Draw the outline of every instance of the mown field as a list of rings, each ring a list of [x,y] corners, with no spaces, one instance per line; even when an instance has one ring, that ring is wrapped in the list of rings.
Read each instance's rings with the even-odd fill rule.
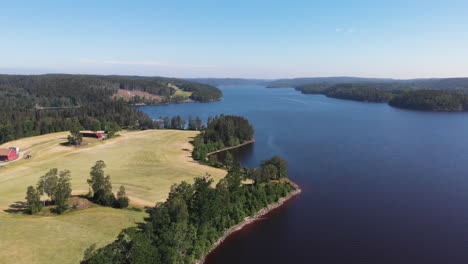
[[[0,263],[77,263],[82,257],[83,251],[91,244],[105,245],[113,240],[122,228],[132,225],[143,218],[145,213],[101,207],[95,207],[70,213],[60,216],[46,217],[19,215],[5,212],[13,202],[23,201],[27,186],[36,184],[38,178],[51,168],[68,169],[72,171],[72,182],[74,193],[85,193],[89,190],[86,180],[89,176],[90,167],[98,160],[103,159],[108,166],[106,172],[110,175],[115,192],[122,183],[127,190],[131,203],[142,206],[151,206],[167,197],[170,186],[183,180],[191,182],[194,177],[211,174],[216,181],[225,175],[226,171],[200,165],[192,160],[190,156],[191,145],[189,141],[198,133],[191,131],[155,130],[133,132],[122,132],[119,137],[105,141],[90,140],[86,147],[76,148],[63,146],[56,142],[44,146],[32,151],[33,159],[25,160],[0,168]],[[48,135],[30,138],[4,144],[0,147],[18,146],[24,149],[36,145],[66,137],[67,133],[56,133]]]

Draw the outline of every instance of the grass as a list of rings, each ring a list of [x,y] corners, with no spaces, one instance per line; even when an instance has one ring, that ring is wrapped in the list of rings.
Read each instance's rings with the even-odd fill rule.
[[[173,96],[182,96],[188,99],[192,94],[192,92],[184,91],[178,87],[174,85],[170,86],[175,89],[175,92]]]
[[[63,146],[57,141],[32,151],[33,158],[29,160],[22,160],[0,169],[0,263],[77,263],[81,258],[84,250],[93,243],[103,245],[112,241],[123,227],[129,226],[142,219],[145,213],[132,210],[121,210],[109,208],[97,207],[81,210],[61,216],[47,217],[16,215],[3,212],[15,201],[24,201],[26,187],[35,184],[40,176],[51,168],[68,169],[72,171],[72,184],[74,193],[84,193],[88,191],[86,180],[89,176],[90,167],[98,160],[102,159],[107,163],[106,173],[110,175],[115,192],[121,184],[125,185],[127,192],[133,205],[142,206],[153,206],[156,202],[165,200],[171,185],[183,181],[193,182],[194,177],[211,174],[216,181],[225,175],[226,171],[201,165],[193,161],[190,156],[191,145],[189,141],[199,132],[167,130],[149,130],[134,132],[122,132],[120,137],[104,141],[90,141],[87,146],[79,148]],[[24,149],[42,143],[66,137],[67,133],[56,133],[43,136],[28,138],[7,144],[9,146],[18,146]]]

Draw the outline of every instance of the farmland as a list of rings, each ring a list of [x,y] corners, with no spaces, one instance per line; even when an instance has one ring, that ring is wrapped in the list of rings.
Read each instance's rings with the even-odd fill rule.
[[[0,243],[0,263],[75,263],[81,259],[83,251],[91,244],[96,243],[101,246],[112,241],[122,228],[132,225],[143,218],[145,214],[141,212],[100,207],[94,207],[69,213],[61,216],[44,217],[7,213],[9,206],[18,201],[24,201],[26,187],[35,184],[38,178],[51,168],[68,169],[72,171],[72,185],[75,195],[89,192],[86,180],[89,176],[89,169],[98,160],[103,160],[107,163],[106,174],[110,174],[114,192],[121,185],[125,185],[129,197],[133,206],[152,206],[157,202],[165,200],[171,185],[184,180],[191,182],[193,178],[208,173],[216,180],[224,176],[226,172],[222,170],[204,166],[193,161],[190,156],[192,147],[189,141],[199,132],[168,130],[149,130],[134,132],[122,132],[120,137],[104,141],[88,139],[86,146],[78,148],[64,146],[56,141],[31,151],[33,158],[29,160],[22,160],[10,165],[0,168],[0,232],[2,236]],[[2,145],[1,147],[17,146],[23,149],[66,137],[67,133],[57,133],[36,137],[28,138]]]

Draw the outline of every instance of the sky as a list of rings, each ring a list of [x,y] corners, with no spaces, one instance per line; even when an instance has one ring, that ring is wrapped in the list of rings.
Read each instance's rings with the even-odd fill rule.
[[[175,77],[258,78],[267,79],[305,77],[346,76],[396,78],[468,77],[468,1],[373,0],[321,1],[308,0],[262,1],[249,0],[217,1],[192,0],[186,1],[133,0],[123,1],[114,0],[46,1],[0,0],[0,73],[15,74],[68,73],[93,74],[113,74]]]

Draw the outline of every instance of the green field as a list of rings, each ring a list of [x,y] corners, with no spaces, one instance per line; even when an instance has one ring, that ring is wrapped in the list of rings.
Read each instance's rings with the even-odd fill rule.
[[[98,160],[103,159],[108,166],[105,172],[110,175],[115,192],[122,183],[127,190],[131,203],[142,206],[150,206],[166,198],[171,185],[183,180],[192,182],[194,177],[211,174],[216,181],[225,175],[225,171],[201,165],[193,161],[189,155],[192,147],[189,141],[199,132],[167,130],[150,130],[135,132],[122,132],[120,137],[104,141],[89,140],[87,146],[79,148],[61,146],[57,141],[32,151],[33,159],[23,160],[5,167],[0,167],[0,263],[76,263],[81,259],[83,251],[94,242],[103,245],[112,241],[123,227],[129,226],[140,220],[146,214],[133,211],[99,207],[91,208],[59,216],[48,217],[17,215],[4,212],[14,202],[23,201],[27,186],[36,184],[38,178],[51,168],[68,169],[72,171],[72,182],[74,193],[84,193],[88,191],[86,180],[89,176],[90,167]],[[0,147],[17,146],[25,148],[65,137],[68,133],[57,133],[48,135],[30,138],[8,143]]]
[[[192,92],[185,91],[174,85],[170,86],[175,89],[175,92],[173,96],[182,96],[187,98],[188,100],[189,98],[192,94]]]

